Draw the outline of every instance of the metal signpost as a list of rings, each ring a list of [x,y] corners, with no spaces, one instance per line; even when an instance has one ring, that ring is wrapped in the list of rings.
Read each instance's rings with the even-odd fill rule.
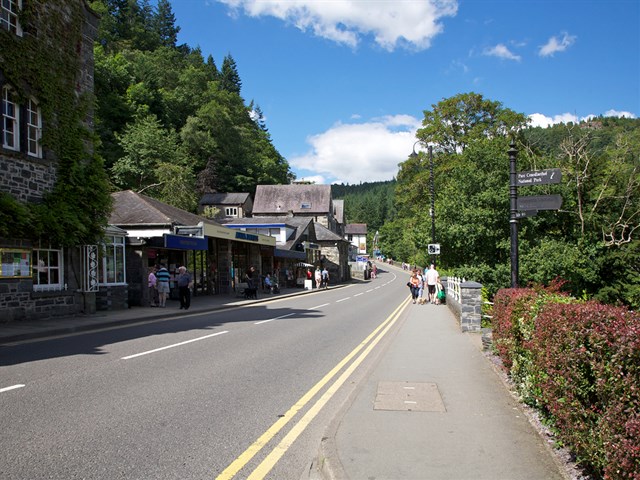
[[[510,163],[510,220],[511,242],[511,288],[517,288],[518,284],[519,263],[518,254],[518,219],[536,216],[539,210],[557,210],[561,208],[562,202],[562,195],[543,195],[518,197],[517,188],[521,186],[530,186],[556,184],[561,182],[562,176],[560,168],[535,171],[516,172],[516,161],[517,151],[513,139],[508,152]]]

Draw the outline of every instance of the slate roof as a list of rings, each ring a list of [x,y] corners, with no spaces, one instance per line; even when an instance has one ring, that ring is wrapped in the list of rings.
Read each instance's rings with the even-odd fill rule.
[[[201,205],[243,205],[251,195],[248,193],[207,193],[209,194],[204,194],[199,203]]]
[[[290,211],[299,215],[315,215],[320,214],[327,215],[332,214],[331,209],[331,190],[330,185],[303,185],[292,184],[288,185],[257,185],[253,208],[253,215],[283,215]]]
[[[131,190],[112,193],[113,206],[109,221],[110,224],[118,226],[149,225],[196,225],[201,222],[212,224],[217,224],[203,217],[202,217],[172,206],[142,194],[136,193]]]
[[[355,224],[347,224],[345,227],[345,234],[360,235],[366,235],[367,233],[367,224],[357,223],[353,223]]]
[[[317,241],[330,241],[334,242],[341,241],[346,241],[344,238],[328,229],[321,224],[315,221],[315,235]]]

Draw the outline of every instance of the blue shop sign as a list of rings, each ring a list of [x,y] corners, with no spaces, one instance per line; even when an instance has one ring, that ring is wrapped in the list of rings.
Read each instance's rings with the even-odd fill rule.
[[[235,238],[238,239],[246,240],[250,241],[257,242],[259,241],[259,237],[258,235],[246,233],[246,232],[239,231],[235,233]]]
[[[207,250],[207,239],[205,238],[184,236],[178,235],[168,234],[164,234],[164,240],[165,248],[187,250]]]

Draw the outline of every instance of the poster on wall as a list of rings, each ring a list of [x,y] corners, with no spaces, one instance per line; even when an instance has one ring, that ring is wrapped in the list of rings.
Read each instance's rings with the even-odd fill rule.
[[[0,277],[31,277],[31,251],[0,250],[1,267],[0,268]]]

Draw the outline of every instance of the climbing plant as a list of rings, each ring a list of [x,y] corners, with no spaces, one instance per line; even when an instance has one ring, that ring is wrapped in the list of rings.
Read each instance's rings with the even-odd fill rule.
[[[95,242],[106,225],[110,209],[109,185],[102,160],[95,152],[96,138],[89,123],[94,99],[92,92],[82,89],[82,74],[87,58],[83,56],[83,32],[86,26],[86,8],[83,0],[48,0],[24,2],[18,19],[24,30],[22,37],[0,28],[0,64],[3,77],[15,90],[22,104],[29,97],[36,98],[41,108],[43,129],[41,142],[46,160],[54,162],[56,169],[56,181],[52,191],[45,194],[41,203],[22,204],[6,194],[0,198],[0,219],[11,218],[12,226],[0,228],[0,234],[46,241],[54,245],[69,246]],[[10,212],[23,212],[20,216]]]

